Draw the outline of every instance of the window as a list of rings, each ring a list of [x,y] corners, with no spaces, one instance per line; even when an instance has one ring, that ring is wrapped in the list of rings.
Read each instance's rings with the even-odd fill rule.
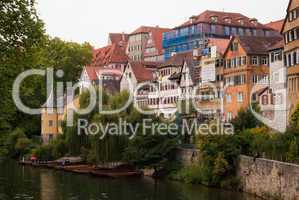
[[[48,123],[49,127],[52,127],[54,123],[53,124],[53,120],[49,120]]]
[[[242,103],[243,101],[243,93],[241,92],[240,91],[237,95],[237,101],[238,103]]]
[[[227,103],[231,103],[232,101],[232,96],[229,94],[227,94],[226,97],[226,101]]]
[[[239,19],[238,22],[242,25],[244,25],[244,20],[243,19]]]
[[[243,56],[242,59],[241,65],[246,65],[246,56]]]
[[[274,94],[274,104],[277,105],[281,105],[283,102],[283,98],[281,97],[283,97],[281,93],[277,93],[279,94]]]
[[[212,16],[211,18],[211,22],[216,23],[218,22],[218,17],[216,16]]]
[[[225,22],[229,24],[231,24],[231,20],[232,22],[231,18],[228,17],[224,19]]]
[[[242,36],[244,35],[244,29],[243,28],[239,28],[238,31],[239,35]]]
[[[293,9],[295,10],[290,11],[288,15],[288,19],[290,22],[295,20],[296,18],[297,20],[297,9]]]
[[[255,29],[253,29],[253,36],[257,36],[257,30]]]
[[[233,119],[233,116],[231,112],[228,112],[227,115],[227,120],[230,121]]]
[[[225,26],[224,28],[224,32],[226,36],[229,36],[230,34],[230,27]]]
[[[232,43],[231,47],[231,51],[238,51],[238,43],[234,42],[235,43]]]
[[[254,65],[258,65],[258,57],[256,56],[252,56],[251,60],[251,64]]]
[[[216,34],[216,26],[215,25],[211,25],[211,32],[212,34]]]
[[[232,28],[231,34],[233,35],[237,35],[237,28],[233,27]]]
[[[273,77],[272,78],[274,82],[275,83],[279,83],[279,73],[277,72],[275,73],[273,73]]]
[[[263,95],[262,98],[262,104],[264,105],[268,105],[268,95]]]
[[[267,57],[262,57],[261,60],[261,64],[263,65],[267,65],[268,64],[267,59]]]
[[[231,68],[231,60],[229,59],[227,60],[226,61],[226,68]]]
[[[238,60],[238,66],[241,66],[242,64],[242,57],[239,57]]]
[[[252,33],[250,29],[246,29],[246,35],[248,36],[252,36]]]

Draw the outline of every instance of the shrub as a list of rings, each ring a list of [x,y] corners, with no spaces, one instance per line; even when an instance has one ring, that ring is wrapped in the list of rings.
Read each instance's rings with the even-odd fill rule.
[[[22,156],[26,154],[30,151],[30,147],[32,143],[31,140],[30,140],[27,138],[18,138],[15,146],[15,150],[18,155]]]
[[[53,160],[52,152],[53,148],[51,145],[42,145],[44,146],[40,146],[32,150],[31,154],[35,156],[40,160]]]

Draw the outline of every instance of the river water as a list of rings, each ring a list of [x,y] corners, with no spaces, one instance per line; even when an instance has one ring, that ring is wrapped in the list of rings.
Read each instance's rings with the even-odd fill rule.
[[[0,162],[0,200],[11,200],[15,199],[24,200],[95,200],[258,200],[252,196],[245,194],[214,189],[198,186],[183,184],[175,182],[162,181],[156,182],[150,178],[118,179],[104,179],[96,178],[84,175],[78,175],[59,171],[44,169],[33,168],[28,166],[21,166],[13,161]]]

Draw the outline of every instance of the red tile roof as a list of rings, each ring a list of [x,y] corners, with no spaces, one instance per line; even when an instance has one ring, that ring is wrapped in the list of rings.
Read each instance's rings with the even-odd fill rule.
[[[99,69],[99,67],[95,67],[87,66],[88,67],[84,67],[85,72],[86,70],[87,75],[89,78],[89,80],[93,81],[98,80],[97,73],[97,72]]]
[[[120,70],[115,69],[111,69],[102,67],[97,67],[87,66],[85,67],[84,68],[85,72],[86,70],[87,75],[89,78],[89,80],[94,81],[98,80],[98,76],[96,75],[106,75],[121,76],[122,74]]]
[[[230,42],[230,40],[228,39],[211,38],[209,38],[209,39],[208,44],[211,46],[215,46],[217,47],[217,51],[223,55],[225,52]]]
[[[264,25],[275,30],[281,32],[284,21],[284,19],[280,20],[272,22],[266,24]]]
[[[112,44],[114,43],[119,44],[119,42],[124,41],[122,42],[127,42],[128,40],[129,35],[125,33],[109,33],[109,38]]]
[[[158,30],[163,31],[163,30],[165,31],[163,32],[168,31],[170,30],[167,28],[162,28],[158,26],[154,27],[148,26],[142,26],[138,28],[129,35],[131,35],[143,33],[149,33],[153,31]]]
[[[114,43],[114,44],[106,46],[107,47],[100,48],[93,51],[93,60],[91,66],[96,66],[94,67],[109,65],[107,64],[114,63],[126,63],[128,60],[128,58],[125,52],[125,48],[119,45]]]
[[[130,62],[130,65],[133,72],[138,83],[139,82],[143,82],[153,80],[153,71],[146,68],[143,63],[139,62]]]
[[[255,24],[250,21],[253,20],[257,20],[253,18],[249,18],[239,13],[224,12],[207,10],[197,16],[193,16],[190,18],[194,18],[191,21],[191,19],[181,25],[175,28],[189,26],[193,24],[204,23],[210,23],[226,25],[230,26],[247,27],[255,28],[268,29],[272,29],[260,23]],[[217,22],[212,22],[211,16],[212,17],[218,17],[218,18]],[[228,18],[232,19],[231,20],[231,23],[230,23],[224,20]],[[238,21],[241,19],[243,20],[243,24],[242,24]]]
[[[274,50],[280,49],[284,48],[284,42],[285,41],[281,40],[280,41],[276,43],[268,49],[269,51]]]
[[[241,36],[236,36],[231,39],[231,43],[236,37],[240,42],[241,46],[243,47],[247,54],[251,54],[262,55],[268,54],[269,48],[271,47],[284,38],[280,37],[259,37]]]
[[[159,66],[160,68],[170,66],[182,66],[185,60],[192,60],[193,58],[193,52],[191,51],[187,52],[181,53],[176,53],[175,55],[171,57],[166,61]]]

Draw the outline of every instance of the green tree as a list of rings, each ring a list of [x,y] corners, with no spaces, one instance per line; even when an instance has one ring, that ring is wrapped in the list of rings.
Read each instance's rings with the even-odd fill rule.
[[[237,117],[232,120],[232,124],[234,125],[234,128],[236,132],[242,131],[246,129],[254,128],[260,125],[260,123],[255,117],[252,113],[250,109],[251,108],[243,109],[243,108],[238,112]]]
[[[298,151],[297,142],[295,139],[291,141],[289,147],[289,149],[287,153],[287,161],[289,162],[293,162],[297,160],[298,158]]]

